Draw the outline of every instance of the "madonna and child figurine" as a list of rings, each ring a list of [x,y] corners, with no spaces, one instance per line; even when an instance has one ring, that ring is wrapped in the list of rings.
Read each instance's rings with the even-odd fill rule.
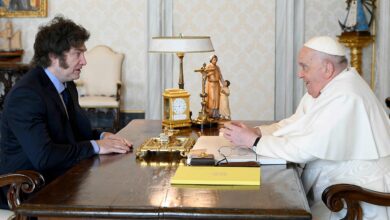
[[[210,57],[209,65],[203,64],[203,67],[198,70],[194,71],[202,73],[202,95],[201,93],[202,101],[202,111],[199,113],[200,115],[197,120],[201,123],[208,121],[230,120],[231,117],[228,97],[230,94],[229,87],[230,83],[228,80],[224,80],[219,67],[217,64],[218,58],[215,54]]]

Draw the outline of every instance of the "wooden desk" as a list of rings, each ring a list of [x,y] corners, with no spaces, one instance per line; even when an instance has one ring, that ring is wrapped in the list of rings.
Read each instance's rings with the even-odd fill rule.
[[[23,215],[69,217],[119,218],[134,219],[271,219],[310,219],[311,215],[302,185],[294,167],[290,166],[262,166],[261,186],[253,188],[241,188],[233,189],[224,187],[220,188],[194,187],[176,187],[170,185],[170,179],[174,174],[178,163],[174,157],[168,158],[149,158],[152,162],[136,162],[135,153],[99,156],[81,162],[65,174],[49,184],[30,199],[25,202],[15,211]],[[161,131],[161,121],[134,120],[120,131],[119,135],[126,137],[134,142],[135,147],[140,146],[146,138],[157,136]],[[197,137],[201,132],[197,129],[187,129],[180,134],[185,135],[191,135]],[[203,135],[218,135],[218,129],[204,129]]]

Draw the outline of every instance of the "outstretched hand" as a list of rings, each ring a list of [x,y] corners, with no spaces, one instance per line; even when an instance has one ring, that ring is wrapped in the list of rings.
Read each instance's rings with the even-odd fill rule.
[[[133,144],[124,138],[120,137],[119,136],[109,132],[105,132],[107,133],[104,133],[103,138],[102,140],[98,140],[96,141],[100,148],[99,154],[119,153],[125,153],[129,152],[132,148]]]
[[[234,144],[238,146],[243,146],[252,147],[252,146],[255,141],[257,137],[261,137],[261,132],[259,129],[246,126],[246,125],[240,122],[229,122],[231,123],[226,123],[224,124],[224,128],[219,129],[223,134],[223,136],[229,140]]]

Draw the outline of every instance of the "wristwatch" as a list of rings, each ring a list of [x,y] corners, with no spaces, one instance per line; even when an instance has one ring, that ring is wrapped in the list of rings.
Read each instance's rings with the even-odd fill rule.
[[[254,142],[252,148],[252,150],[256,152],[257,145],[261,137],[257,137]]]

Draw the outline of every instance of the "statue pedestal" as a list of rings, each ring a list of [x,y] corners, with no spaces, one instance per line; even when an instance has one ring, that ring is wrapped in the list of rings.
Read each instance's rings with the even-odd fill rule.
[[[0,62],[21,62],[22,60],[22,56],[24,52],[23,50],[19,50],[3,51],[0,50]]]
[[[367,35],[365,31],[363,34],[358,32],[344,32],[339,36],[337,36],[339,40],[339,42],[343,43],[346,47],[350,48],[351,62],[351,66],[355,68],[359,73],[359,74],[363,75],[362,68],[362,49],[367,46],[374,41],[374,36],[373,36],[368,33]]]

